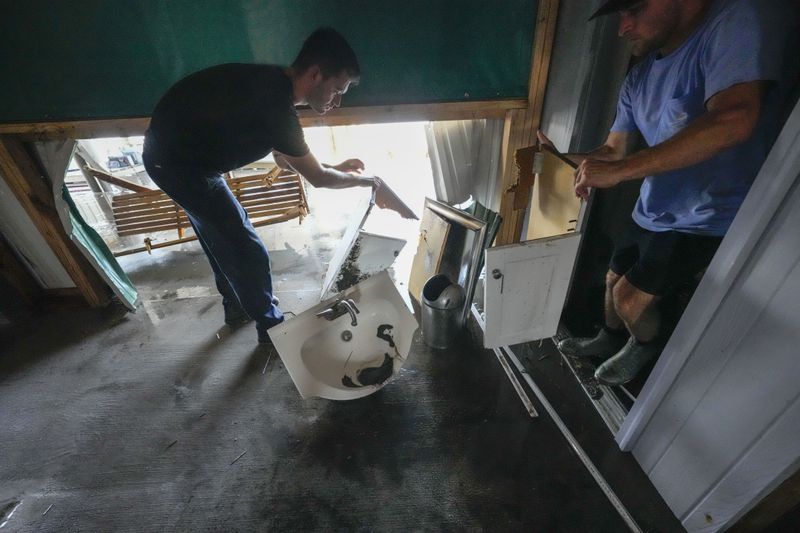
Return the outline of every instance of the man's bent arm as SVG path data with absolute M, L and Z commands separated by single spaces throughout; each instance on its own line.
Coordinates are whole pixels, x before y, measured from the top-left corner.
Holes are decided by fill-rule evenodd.
M 373 187 L 375 204 L 379 207 L 397 211 L 401 216 L 408 217 L 408 209 L 403 203 L 383 182 L 380 178 L 373 176 L 364 176 L 343 172 L 332 167 L 324 168 L 310 152 L 303 157 L 291 157 L 284 154 L 284 158 L 289 165 L 315 187 L 338 189 L 356 187 Z M 363 163 L 356 159 L 350 159 L 340 164 L 340 166 L 359 168 L 363 168 Z
M 336 165 L 332 165 L 320 162 L 320 163 L 323 168 L 331 168 L 345 173 L 354 172 L 359 172 L 364 170 L 364 163 L 358 159 L 348 159 Z M 285 170 L 290 169 L 297 170 L 292 168 L 287 160 L 287 156 L 280 152 L 273 150 L 272 154 L 276 164 L 280 168 Z
M 314 187 L 337 189 L 355 187 L 370 187 L 376 185 L 376 179 L 372 177 L 363 176 L 342 172 L 330 167 L 323 167 L 311 152 L 301 157 L 293 157 L 283 154 L 282 157 L 288 165 L 300 174 Z
M 622 159 L 627 153 L 629 143 L 634 136 L 626 132 L 610 132 L 604 144 L 597 148 L 589 152 L 583 153 L 565 153 L 561 155 L 578 165 L 585 159 L 592 159 L 606 161 L 616 161 Z M 537 132 L 537 136 L 540 142 L 555 149 L 553 143 L 541 132 Z
M 618 181 L 625 181 L 685 168 L 709 159 L 717 154 L 746 140 L 750 137 L 757 123 L 766 82 L 748 82 L 735 85 L 714 95 L 707 103 L 707 111 L 670 139 L 652 147 L 636 152 L 618 162 Z
M 276 164 L 280 169 L 287 170 L 291 168 L 287 160 L 285 155 L 274 150 L 272 154 Z

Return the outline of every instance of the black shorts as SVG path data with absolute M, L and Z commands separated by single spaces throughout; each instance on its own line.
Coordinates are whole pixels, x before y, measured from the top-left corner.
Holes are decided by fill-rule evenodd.
M 654 232 L 642 228 L 631 219 L 629 227 L 621 239 L 617 239 L 609 268 L 618 275 L 624 275 L 629 282 L 637 288 L 647 293 L 660 296 L 679 284 L 692 278 L 708 266 L 722 241 L 722 237 L 698 235 L 674 231 Z

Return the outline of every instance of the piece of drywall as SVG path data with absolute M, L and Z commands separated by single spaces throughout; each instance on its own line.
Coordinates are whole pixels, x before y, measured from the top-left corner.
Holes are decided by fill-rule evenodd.
M 4 179 L 0 175 L 0 231 L 14 250 L 21 262 L 26 266 L 43 289 L 75 288 L 75 284 L 16 198 Z

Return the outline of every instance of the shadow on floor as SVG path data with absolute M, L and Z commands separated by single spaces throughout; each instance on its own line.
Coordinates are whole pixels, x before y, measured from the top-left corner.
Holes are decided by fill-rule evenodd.
M 480 348 L 473 328 L 449 351 L 427 349 L 418 330 L 407 364 L 389 384 L 373 395 L 352 402 L 301 399 L 279 357 L 267 362 L 251 324 L 233 331 L 222 326 L 219 299 L 213 292 L 191 291 L 192 297 L 180 298 L 180 286 L 211 287 L 210 271 L 191 254 L 177 256 L 181 264 L 143 265 L 134 276 L 142 291 L 143 305 L 133 314 L 119 310 L 50 312 L 6 333 L 0 352 L 0 418 L 4 426 L 0 447 L 0 502 L 19 502 L 7 526 L 14 531 L 152 531 L 351 530 L 624 531 L 626 526 L 546 414 L 531 420 L 493 354 Z M 631 458 L 616 450 L 602 423 L 581 400 L 580 391 L 558 397 L 571 386 L 554 378 L 544 384 L 580 439 L 600 444 L 592 453 L 634 515 L 648 531 L 680 530 L 651 488 L 649 492 Z M 304 291 L 319 290 L 319 279 L 312 278 L 304 284 L 290 272 L 275 271 L 298 307 Z M 166 278 L 148 269 L 167 269 L 175 276 Z

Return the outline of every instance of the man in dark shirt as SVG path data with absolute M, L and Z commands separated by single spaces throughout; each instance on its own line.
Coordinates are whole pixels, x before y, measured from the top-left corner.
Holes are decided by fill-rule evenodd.
M 155 108 L 145 138 L 143 158 L 146 170 L 155 183 L 184 209 L 213 270 L 217 287 L 222 296 L 226 322 L 234 326 L 255 319 L 260 344 L 269 342 L 268 329 L 284 320 L 274 298 L 268 253 L 244 211 L 227 186 L 223 174 L 272 153 L 280 167 L 291 166 L 316 188 L 374 187 L 378 206 L 394 208 L 393 199 L 378 177 L 359 175 L 364 163 L 354 158 L 334 166 L 321 165 L 309 150 L 295 109 L 296 105 L 308 105 L 321 115 L 340 105 L 342 94 L 359 81 L 360 71 L 355 54 L 344 38 L 332 28 L 321 28 L 310 35 L 291 67 L 251 64 L 228 64 L 211 67 L 183 78 L 167 91 Z

